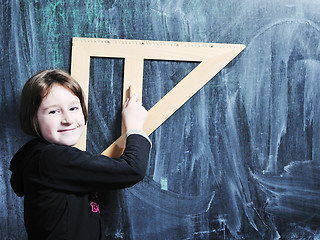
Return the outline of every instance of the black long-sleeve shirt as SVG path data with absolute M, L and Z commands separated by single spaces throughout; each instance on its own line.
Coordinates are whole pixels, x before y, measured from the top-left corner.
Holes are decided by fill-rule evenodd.
M 24 214 L 25 224 L 29 240 L 39 239 L 44 240 L 57 240 L 61 239 L 72 240 L 88 240 L 103 239 L 103 230 L 97 205 L 90 197 L 94 192 L 109 189 L 115 189 L 129 187 L 143 179 L 145 175 L 151 145 L 145 137 L 137 134 L 128 136 L 125 150 L 121 158 L 111 158 L 101 155 L 93 155 L 88 152 L 71 147 L 53 144 L 39 138 L 32 140 L 26 144 L 16 153 L 11 162 L 10 169 L 12 171 L 11 182 L 12 187 L 17 195 L 24 198 Z

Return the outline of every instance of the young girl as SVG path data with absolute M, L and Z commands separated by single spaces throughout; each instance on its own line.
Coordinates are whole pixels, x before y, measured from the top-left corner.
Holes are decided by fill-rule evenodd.
M 93 198 L 95 192 L 100 190 L 130 187 L 144 178 L 147 166 L 151 144 L 148 138 L 142 130 L 148 113 L 138 100 L 138 95 L 134 95 L 126 102 L 122 113 L 124 125 L 127 130 L 127 141 L 125 151 L 121 157 L 115 159 L 100 155 L 94 155 L 76 148 L 72 147 L 80 138 L 87 120 L 87 112 L 81 87 L 71 76 L 61 70 L 46 70 L 36 74 L 29 79 L 22 90 L 20 112 L 20 120 L 22 128 L 26 133 L 36 138 L 27 143 L 16 153 L 11 162 L 10 169 L 12 171 L 11 184 L 16 194 L 20 197 L 24 196 L 24 215 L 25 225 L 29 240 L 37 239 L 42 240 L 56 240 L 60 239 L 81 240 L 99 240 L 104 238 L 104 228 L 100 219 L 99 206 Z

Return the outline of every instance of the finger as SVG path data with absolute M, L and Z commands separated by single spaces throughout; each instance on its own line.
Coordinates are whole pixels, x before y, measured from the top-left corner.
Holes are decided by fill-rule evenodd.
M 138 102 L 139 98 L 139 95 L 136 93 L 135 93 L 130 97 L 130 101 L 134 102 Z
M 130 99 L 128 98 L 127 98 L 123 106 L 123 108 L 126 108 Z
M 134 85 L 130 85 L 129 90 L 129 94 L 130 98 L 136 93 L 135 86 Z

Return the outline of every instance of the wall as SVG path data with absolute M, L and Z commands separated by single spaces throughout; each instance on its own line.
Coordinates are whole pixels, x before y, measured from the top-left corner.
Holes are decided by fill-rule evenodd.
M 317 0 L 299 1 L 254 0 L 240 1 L 233 0 L 219 1 L 155 0 L 147 1 L 65 0 L 37 1 L 0 0 L 0 62 L 0 107 L 1 158 L 0 165 L 0 239 L 26 239 L 23 223 L 23 200 L 16 197 L 9 185 L 10 174 L 8 167 L 12 156 L 29 138 L 20 131 L 17 119 L 19 95 L 25 81 L 34 73 L 45 68 L 55 68 L 70 69 L 71 37 L 90 37 L 149 40 L 239 43 L 247 45 L 245 50 L 158 129 L 151 136 L 153 147 L 146 178 L 134 187 L 120 191 L 107 191 L 101 194 L 104 221 L 108 222 L 107 233 L 114 239 L 316 239 L 320 239 L 320 195 L 319 191 L 320 165 L 320 115 L 319 99 L 320 53 L 319 42 L 320 4 Z M 123 60 L 92 58 L 91 63 L 91 79 L 89 103 L 91 118 L 88 128 L 88 149 L 93 152 L 101 152 L 119 135 Z M 147 109 L 154 104 L 194 67 L 195 63 L 163 62 L 145 61 L 144 100 Z

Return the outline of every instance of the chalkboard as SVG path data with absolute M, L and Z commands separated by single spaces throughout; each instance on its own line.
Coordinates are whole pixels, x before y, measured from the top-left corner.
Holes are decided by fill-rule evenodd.
M 17 111 L 20 92 L 24 83 L 33 73 L 46 68 L 70 69 L 71 37 L 92 37 L 122 39 L 231 43 L 245 44 L 247 48 L 150 136 L 153 145 L 146 178 L 134 187 L 119 191 L 106 191 L 100 194 L 103 220 L 107 223 L 106 235 L 111 239 L 315 239 L 320 237 L 320 163 L 320 120 L 319 93 L 320 59 L 319 2 L 315 0 L 301 2 L 268 0 L 264 1 L 185 1 L 156 0 L 118 1 L 93 0 L 49 1 L 16 1 L 0 0 L 1 5 L 0 66 L 1 88 L 0 107 L 1 158 L 0 167 L 0 239 L 27 239 L 23 224 L 23 200 L 16 197 L 9 184 L 10 174 L 8 167 L 12 156 L 29 138 L 21 132 L 17 119 Z M 91 63 L 88 134 L 87 147 L 89 151 L 99 153 L 120 135 L 123 60 L 92 58 Z M 143 104 L 149 109 L 198 63 L 145 61 Z

